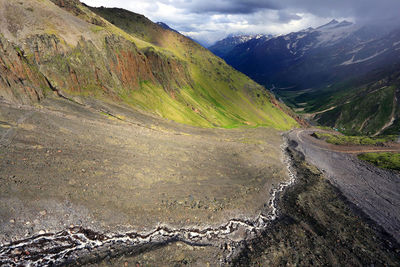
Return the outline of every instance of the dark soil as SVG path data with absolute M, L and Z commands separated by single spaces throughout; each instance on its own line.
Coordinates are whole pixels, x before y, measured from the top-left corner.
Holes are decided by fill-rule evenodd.
M 233 262 L 233 266 L 291 266 L 295 265 L 308 266 L 400 266 L 400 247 L 393 239 L 364 215 L 361 210 L 353 205 L 333 186 L 325 179 L 319 171 L 305 163 L 303 155 L 291 149 L 292 154 L 298 173 L 298 182 L 284 193 L 280 198 L 281 215 L 271 228 L 265 231 L 260 238 L 244 245 L 245 249 Z

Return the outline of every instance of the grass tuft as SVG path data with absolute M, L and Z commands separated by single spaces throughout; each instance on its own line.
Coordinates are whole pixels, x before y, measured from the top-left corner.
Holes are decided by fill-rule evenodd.
M 331 144 L 338 145 L 381 145 L 386 143 L 395 141 L 397 137 L 397 136 L 392 135 L 388 136 L 374 137 L 362 136 L 349 136 L 332 134 L 324 133 L 319 133 L 317 132 L 313 134 L 316 138 L 324 140 L 329 143 Z
M 367 153 L 359 155 L 358 156 L 359 159 L 369 162 L 380 168 L 395 170 L 400 171 L 400 153 L 393 153 L 387 152 L 385 153 Z

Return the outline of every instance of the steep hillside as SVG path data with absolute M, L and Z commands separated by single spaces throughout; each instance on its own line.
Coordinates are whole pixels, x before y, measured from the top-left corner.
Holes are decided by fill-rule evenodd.
M 326 104 L 323 110 L 313 113 L 313 118 L 321 124 L 337 128 L 343 132 L 350 134 L 379 135 L 381 134 L 394 135 L 399 135 L 400 131 L 400 73 L 398 70 L 390 73 L 371 73 L 369 78 L 374 81 L 362 80 L 349 82 L 337 88 L 338 92 L 332 93 L 327 99 L 323 100 L 321 96 L 317 97 L 316 101 L 320 100 L 320 105 Z
M 7 99 L 13 102 L 17 102 L 23 104 L 30 103 L 41 100 L 44 96 L 47 88 L 49 90 L 49 85 L 44 76 L 38 71 L 37 67 L 31 64 L 25 59 L 23 54 L 21 51 L 2 36 L 0 34 L 0 99 Z
M 114 101 L 126 103 L 134 107 L 183 123 L 208 127 L 234 127 L 242 125 L 259 125 L 270 126 L 281 129 L 288 129 L 296 125 L 295 120 L 281 110 L 284 109 L 269 92 L 245 76 L 234 70 L 208 51 L 187 38 L 175 32 L 164 29 L 141 15 L 118 9 L 91 9 L 76 0 L 8 1 L 0 0 L 0 31 L 2 43 L 6 43 L 2 67 L 6 75 L 2 72 L 1 95 L 6 101 L 19 103 L 39 100 L 46 95 L 46 91 L 52 90 L 79 103 L 87 103 L 88 98 L 95 97 L 104 101 Z M 11 67 L 6 62 L 18 62 L 21 67 L 17 69 Z M 6 80 L 10 80 L 20 85 L 16 86 Z
M 176 32 L 176 33 L 180 33 L 179 32 L 175 30 L 170 27 L 166 23 L 160 22 L 155 23 L 160 26 L 164 29 Z

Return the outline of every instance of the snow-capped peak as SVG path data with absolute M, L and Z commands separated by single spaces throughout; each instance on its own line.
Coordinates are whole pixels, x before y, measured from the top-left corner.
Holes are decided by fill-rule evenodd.
M 335 19 L 332 20 L 328 23 L 318 27 L 317 30 L 325 29 L 334 27 L 335 26 L 340 23 Z
M 332 45 L 348 37 L 349 36 L 358 29 L 358 27 L 352 23 L 347 21 L 338 22 L 337 20 L 332 20 L 331 22 L 322 26 L 318 28 L 314 31 L 319 33 L 317 46 L 325 46 Z

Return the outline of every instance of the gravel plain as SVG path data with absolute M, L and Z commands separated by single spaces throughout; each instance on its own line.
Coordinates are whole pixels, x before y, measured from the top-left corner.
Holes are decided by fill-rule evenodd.
M 374 221 L 380 225 L 399 242 L 400 240 L 400 176 L 398 172 L 381 169 L 358 159 L 355 154 L 362 152 L 371 152 L 383 150 L 394 150 L 398 149 L 396 144 L 393 148 L 367 147 L 358 146 L 348 147 L 344 147 L 326 144 L 310 136 L 316 129 L 304 130 L 299 129 L 291 132 L 288 137 L 298 143 L 298 150 L 302 152 L 305 156 L 307 161 L 321 170 L 329 181 L 334 185 L 353 203 L 369 216 Z
M 232 219 L 255 220 L 260 213 L 267 214 L 270 210 L 271 190 L 289 179 L 281 148 L 283 141 L 280 131 L 265 128 L 225 129 L 206 129 L 182 125 L 122 106 L 88 99 L 86 105 L 60 98 L 49 98 L 36 107 L 15 106 L 4 103 L 0 104 L 0 245 L 27 238 L 81 227 L 99 233 L 148 232 L 163 224 L 171 229 L 190 228 L 203 229 L 209 227 L 217 228 Z M 239 240 L 247 237 L 247 231 L 239 231 L 234 238 Z M 219 247 L 209 255 L 222 255 Z M 221 259 L 210 258 L 216 262 Z

